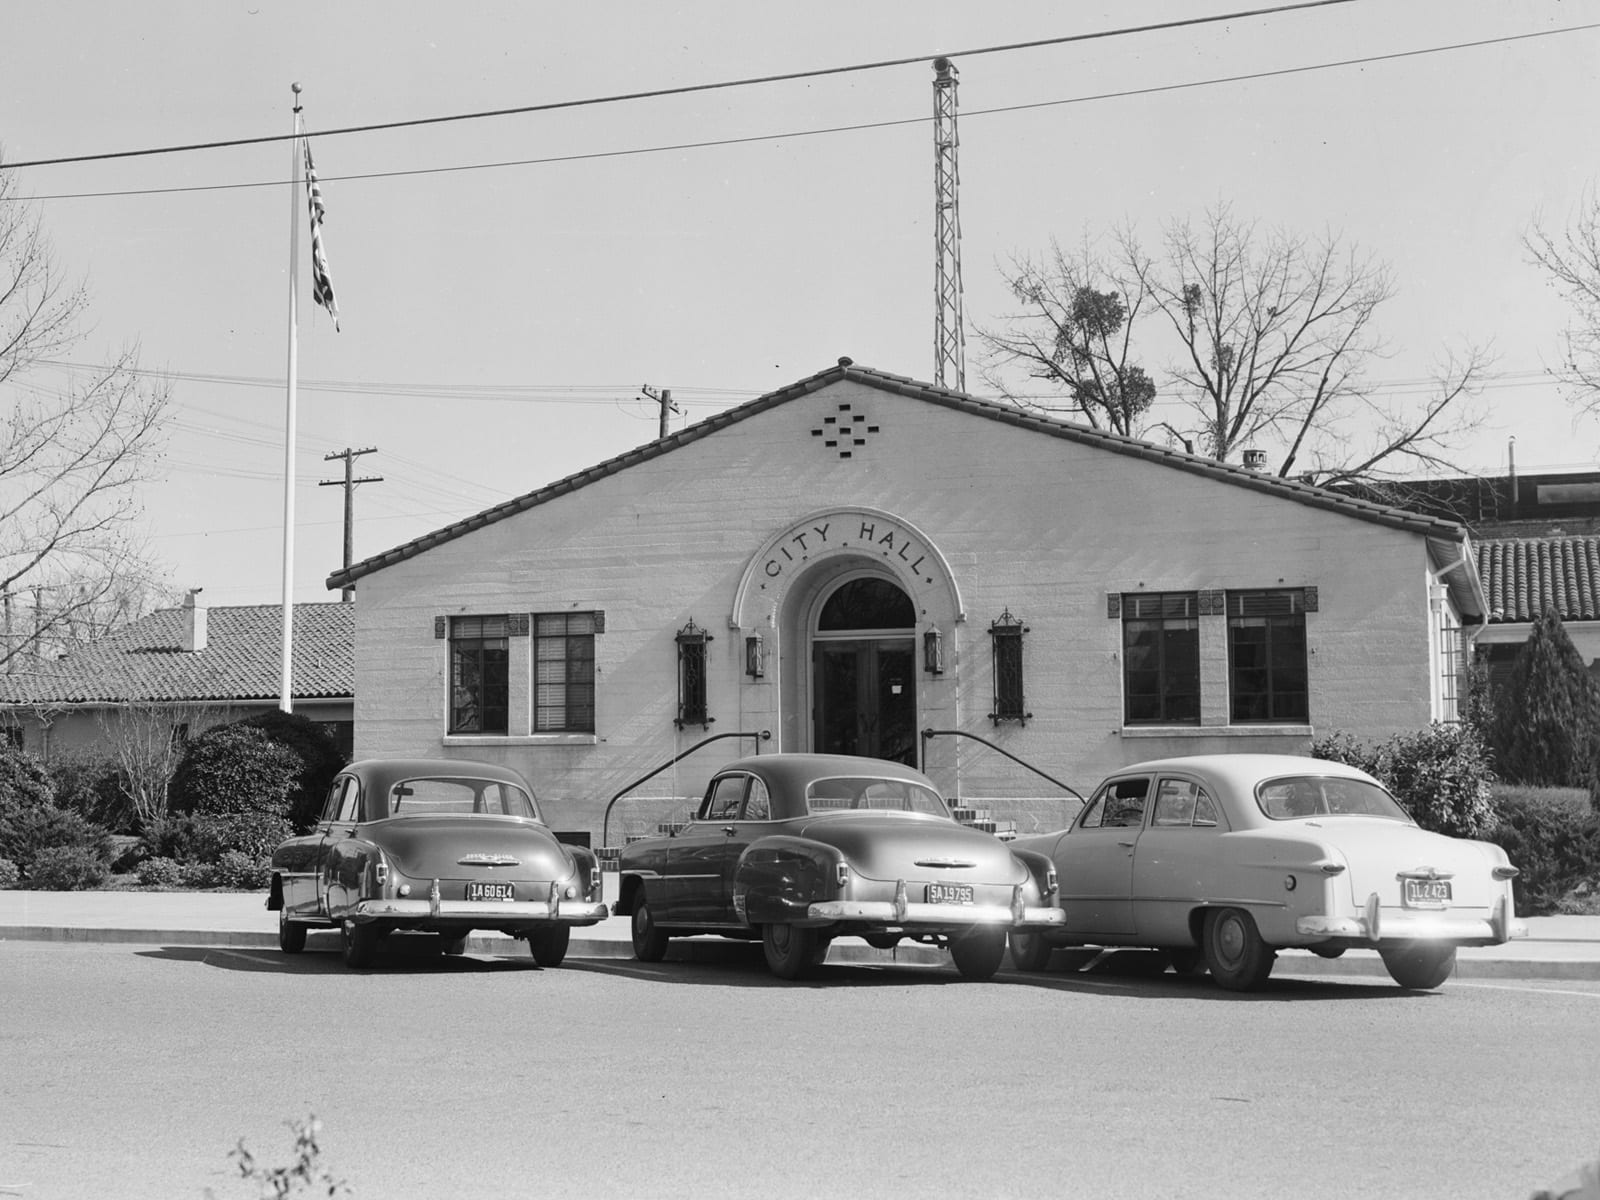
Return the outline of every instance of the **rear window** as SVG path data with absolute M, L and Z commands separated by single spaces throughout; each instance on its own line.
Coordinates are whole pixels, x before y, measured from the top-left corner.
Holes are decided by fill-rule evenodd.
M 905 811 L 948 817 L 948 810 L 942 798 L 931 788 L 911 781 L 868 777 L 836 777 L 814 781 L 808 785 L 806 795 L 808 812 L 816 813 L 850 810 Z
M 1410 815 L 1381 787 L 1361 779 L 1321 776 L 1298 776 L 1267 780 L 1257 786 L 1256 797 L 1261 810 L 1272 820 L 1289 820 L 1310 817 L 1347 816 L 1370 816 L 1411 823 Z
M 388 808 L 390 816 L 435 814 L 454 815 L 503 815 L 539 819 L 539 813 L 531 796 L 523 789 L 512 784 L 490 780 L 451 778 L 415 778 L 398 783 L 390 790 Z

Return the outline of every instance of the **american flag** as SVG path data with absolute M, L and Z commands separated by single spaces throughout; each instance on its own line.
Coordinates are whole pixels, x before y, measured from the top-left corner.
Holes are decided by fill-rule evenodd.
M 315 303 L 327 309 L 334 321 L 336 332 L 339 328 L 337 304 L 330 276 L 322 239 L 322 226 L 325 214 L 325 208 L 315 172 L 308 139 L 304 145 L 311 238 L 313 296 Z

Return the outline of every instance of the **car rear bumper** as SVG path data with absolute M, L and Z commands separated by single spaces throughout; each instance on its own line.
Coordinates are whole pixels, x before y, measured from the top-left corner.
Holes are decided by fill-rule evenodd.
M 812 920 L 855 922 L 892 926 L 943 928 L 988 925 L 996 925 L 1011 928 L 1047 928 L 1065 925 L 1065 911 L 1055 906 L 1032 906 L 1025 904 L 1020 887 L 1015 888 L 1011 904 L 960 904 L 909 902 L 906 884 L 900 881 L 893 901 L 837 900 L 810 903 L 806 915 Z
M 587 925 L 603 921 L 610 913 L 605 902 L 568 900 L 488 901 L 443 900 L 434 897 L 426 899 L 379 899 L 359 901 L 346 916 L 357 923 L 380 920 L 478 922 L 485 927 L 540 921 Z
M 1501 944 L 1511 939 L 1529 936 L 1525 922 L 1511 918 L 1506 901 L 1502 898 L 1487 916 L 1471 916 L 1452 913 L 1446 910 L 1383 910 L 1374 892 L 1360 916 L 1306 916 L 1296 920 L 1296 933 L 1309 937 L 1351 939 L 1375 944 L 1383 940 L 1431 940 L 1470 944 Z

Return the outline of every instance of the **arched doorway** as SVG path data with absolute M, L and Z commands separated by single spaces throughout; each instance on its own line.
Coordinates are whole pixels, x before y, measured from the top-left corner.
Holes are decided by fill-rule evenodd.
M 916 613 L 910 597 L 895 582 L 877 575 L 861 575 L 841 581 L 821 602 L 812 632 L 813 748 L 817 752 L 881 757 L 915 766 L 917 730 L 915 647 Z

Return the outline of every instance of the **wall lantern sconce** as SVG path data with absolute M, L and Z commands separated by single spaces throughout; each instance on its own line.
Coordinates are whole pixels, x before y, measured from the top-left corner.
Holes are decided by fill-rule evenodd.
M 944 655 L 941 631 L 936 627 L 923 632 L 924 667 L 927 673 L 933 675 L 941 675 L 944 670 Z
M 765 649 L 763 636 L 758 632 L 745 637 L 745 670 L 747 675 L 754 679 L 762 679 L 765 673 Z
M 675 636 L 678 660 L 678 715 L 674 723 L 680 729 L 694 723 L 708 728 L 713 719 L 708 714 L 706 658 L 707 643 L 713 639 L 707 631 L 697 626 L 692 619 Z

